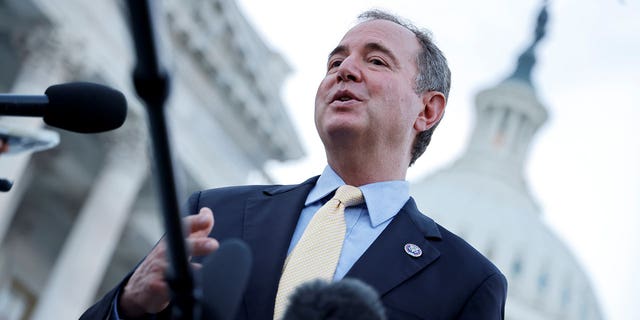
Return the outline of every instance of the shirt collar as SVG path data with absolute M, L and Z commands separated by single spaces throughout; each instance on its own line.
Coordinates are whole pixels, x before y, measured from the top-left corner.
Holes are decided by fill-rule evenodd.
M 404 180 L 393 180 L 391 181 L 378 182 L 360 186 L 360 188 L 363 193 L 371 225 L 375 227 L 380 224 L 395 216 L 404 205 L 409 198 L 409 183 Z M 305 202 L 305 207 L 324 198 L 340 186 L 345 184 L 342 178 L 328 165 L 327 165 L 314 187 L 310 192 Z

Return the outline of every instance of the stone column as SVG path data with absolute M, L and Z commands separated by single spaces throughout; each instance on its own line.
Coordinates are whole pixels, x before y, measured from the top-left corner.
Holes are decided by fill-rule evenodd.
M 90 193 L 80 211 L 77 219 L 54 266 L 44 290 L 40 296 L 32 320 L 57 318 L 62 319 L 77 319 L 88 305 L 92 303 L 97 290 L 102 280 L 129 216 L 130 210 L 149 171 L 145 140 L 141 132 L 145 129 L 143 121 L 133 121 L 131 113 L 127 121 L 128 127 L 116 130 L 113 135 L 116 141 L 114 146 L 109 152 L 104 166 L 98 175 Z

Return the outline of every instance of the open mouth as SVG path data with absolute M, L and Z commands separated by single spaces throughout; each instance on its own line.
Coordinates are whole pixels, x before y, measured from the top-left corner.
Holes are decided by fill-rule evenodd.
M 339 91 L 334 95 L 332 100 L 333 102 L 337 101 L 342 102 L 353 101 L 351 100 L 359 101 L 358 97 L 354 95 L 354 94 L 350 92 L 345 90 L 340 90 L 342 91 Z

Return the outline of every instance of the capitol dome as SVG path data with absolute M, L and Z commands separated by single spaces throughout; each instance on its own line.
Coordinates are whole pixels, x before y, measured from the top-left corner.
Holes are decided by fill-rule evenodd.
M 587 276 L 571 252 L 543 221 L 541 210 L 529 191 L 523 170 L 532 138 L 547 118 L 546 110 L 537 97 L 529 75 L 535 63 L 534 48 L 543 36 L 547 13 L 544 7 L 539 16 L 534 41 L 520 57 L 516 70 L 511 76 L 496 86 L 480 92 L 476 98 L 476 122 L 469 145 L 461 157 L 451 165 L 413 184 L 412 191 L 423 212 L 448 229 L 461 236 L 496 264 L 508 279 L 509 287 L 505 318 L 518 320 L 539 319 L 569 319 L 594 320 L 604 318 Z

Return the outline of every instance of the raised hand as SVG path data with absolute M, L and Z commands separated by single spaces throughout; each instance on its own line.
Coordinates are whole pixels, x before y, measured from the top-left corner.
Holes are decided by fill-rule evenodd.
M 120 295 L 118 302 L 120 317 L 133 318 L 148 314 L 155 314 L 166 308 L 170 302 L 170 296 L 169 287 L 165 277 L 169 263 L 167 257 L 167 248 L 164 238 L 147 256 L 134 272 Z M 219 246 L 218 240 L 208 237 L 214 225 L 213 212 L 208 208 L 202 208 L 197 215 L 188 216 L 183 219 L 188 234 L 186 243 L 191 256 L 202 256 L 214 252 Z

